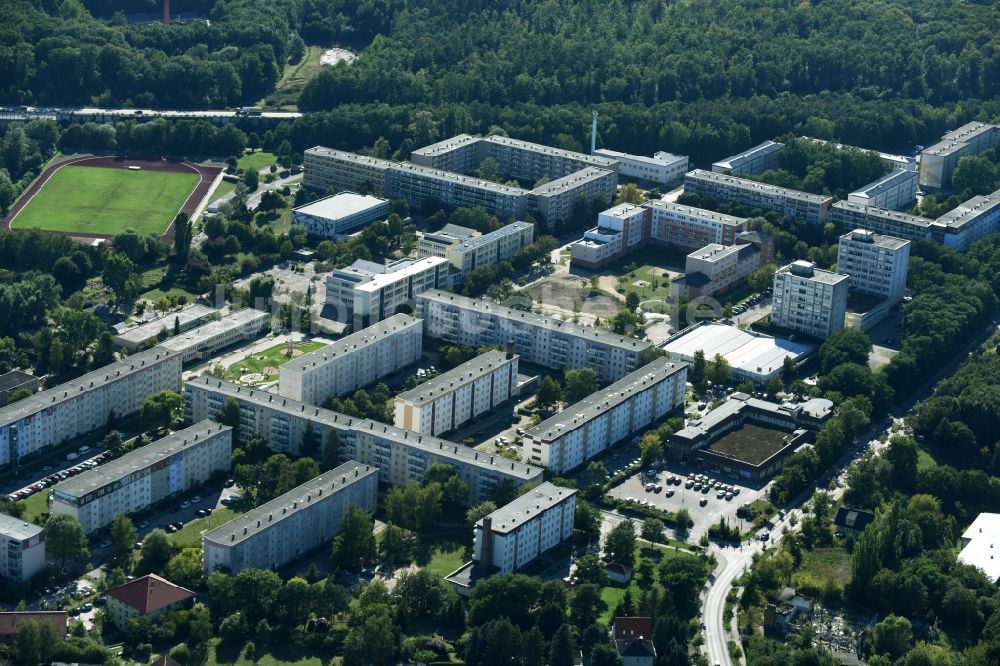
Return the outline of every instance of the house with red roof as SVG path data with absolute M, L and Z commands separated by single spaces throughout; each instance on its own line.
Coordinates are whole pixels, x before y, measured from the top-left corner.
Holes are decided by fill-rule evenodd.
M 154 574 L 148 574 L 107 591 L 107 616 L 119 629 L 124 630 L 128 627 L 129 620 L 133 617 L 144 616 L 152 620 L 185 606 L 195 597 L 195 593 Z

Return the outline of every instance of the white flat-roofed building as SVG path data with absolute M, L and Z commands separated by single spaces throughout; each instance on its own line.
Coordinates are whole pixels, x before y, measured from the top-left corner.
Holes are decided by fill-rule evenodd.
M 736 235 L 747 230 L 748 222 L 746 218 L 737 217 L 703 209 L 660 200 L 647 201 L 643 206 L 649 209 L 651 223 L 650 236 L 653 242 L 689 250 L 695 250 L 711 243 L 730 245 L 735 242 Z
M 110 524 L 116 514 L 132 514 L 144 511 L 158 503 L 185 492 L 206 482 L 214 475 L 228 471 L 232 463 L 232 428 L 209 420 L 204 420 L 133 451 L 104 465 L 87 470 L 56 485 L 52 491 L 51 514 L 68 514 L 77 519 L 88 535 Z
M 466 134 L 460 134 L 412 151 L 410 158 L 412 163 L 423 166 L 463 174 L 469 174 L 478 169 L 482 161 L 488 154 L 482 138 Z
M 146 398 L 161 391 L 179 391 L 181 384 L 181 354 L 155 346 L 113 363 L 4 407 L 0 409 L 0 465 L 9 464 L 25 456 L 105 427 L 110 416 L 121 418 L 138 412 Z
M 367 261 L 357 261 L 349 267 L 333 271 L 326 279 L 326 306 L 334 306 L 338 312 L 338 319 L 350 323 L 355 330 L 365 328 L 405 309 L 413 309 L 415 297 L 427 289 L 447 288 L 451 287 L 450 266 L 448 260 L 442 257 L 427 257 L 422 259 L 401 261 L 389 266 L 383 266 Z
M 958 561 L 977 568 L 982 571 L 994 585 L 1000 584 L 1000 556 L 997 552 L 1000 548 L 1000 513 L 981 513 L 962 535 L 961 540 L 962 549 L 958 555 Z
M 777 155 L 784 149 L 785 144 L 767 140 L 747 150 L 718 161 L 712 164 L 712 171 L 718 173 L 737 174 L 759 174 L 774 167 L 777 162 Z
M 0 513 L 0 536 L 3 540 L 4 547 L 0 549 L 0 576 L 15 584 L 28 581 L 45 567 L 46 558 L 43 528 L 20 518 Z
M 434 232 L 423 232 L 418 243 L 418 259 L 432 256 L 444 257 L 446 250 L 450 247 L 482 235 L 479 231 L 453 224 L 447 224 L 439 230 Z
M 280 496 L 249 511 L 205 534 L 202 539 L 203 567 L 207 574 L 222 568 L 233 574 L 247 568 L 274 570 L 327 543 L 339 533 L 345 516 L 350 509 L 358 508 L 370 513 L 375 512 L 378 492 L 378 469 L 352 460 L 324 473 Z
M 978 154 L 997 146 L 1000 141 L 1000 126 L 981 122 L 971 122 L 945 134 L 940 141 L 921 152 L 919 184 L 924 187 L 943 188 L 949 185 L 953 171 L 962 157 Z
M 443 255 L 453 267 L 464 274 L 478 268 L 495 266 L 502 261 L 510 261 L 520 249 L 531 244 L 534 236 L 534 225 L 523 221 L 516 221 L 483 235 L 472 237 L 446 248 Z
M 848 195 L 849 202 L 864 206 L 872 206 L 892 210 L 900 210 L 911 207 L 916 201 L 916 194 L 918 187 L 918 174 L 914 171 L 897 169 Z
M 879 297 L 894 303 L 901 299 L 906 288 L 910 248 L 911 242 L 888 236 L 880 235 L 868 230 L 857 229 L 840 236 L 838 248 L 837 271 L 850 276 L 850 290 Z
M 251 308 L 245 308 L 164 341 L 159 347 L 181 353 L 183 363 L 210 357 L 219 351 L 237 343 L 249 341 L 270 329 L 272 317 L 271 313 Z
M 684 403 L 688 364 L 667 358 L 659 358 L 633 372 L 611 385 L 566 408 L 560 413 L 527 430 L 523 437 L 523 448 L 528 461 L 545 467 L 556 475 L 576 468 L 605 451 L 614 444 L 655 422 Z
M 279 368 L 279 394 L 308 404 L 321 404 L 331 397 L 341 397 L 378 381 L 419 360 L 422 353 L 422 321 L 405 314 L 396 314 L 369 327 L 344 337 L 327 346 L 294 359 Z
M 572 537 L 575 512 L 577 490 L 558 486 L 545 482 L 480 520 L 475 527 L 474 553 L 473 560 L 480 565 L 497 567 L 499 575 L 508 574 L 532 562 L 543 553 Z
M 321 191 L 336 192 L 348 191 L 372 193 L 381 196 L 385 190 L 386 172 L 397 163 L 388 160 L 365 156 L 319 146 L 304 151 L 303 162 L 303 184 L 307 187 Z
M 871 206 L 866 206 L 845 200 L 836 202 L 831 208 L 833 221 L 843 228 L 852 229 L 861 228 L 870 230 L 876 233 L 912 241 L 931 239 L 931 227 L 933 220 L 904 213 Z
M 379 468 L 379 481 L 392 485 L 403 485 L 411 481 L 422 482 L 427 468 L 435 463 L 450 464 L 470 487 L 468 504 L 473 505 L 489 497 L 498 482 L 510 482 L 516 487 L 542 481 L 542 468 L 478 451 L 452 442 L 406 430 L 370 419 L 359 419 L 263 391 L 208 377 L 199 377 L 185 384 L 185 416 L 190 419 L 214 418 L 222 411 L 228 398 L 233 398 L 240 406 L 240 440 L 245 441 L 254 435 L 260 435 L 272 450 L 292 455 L 301 454 L 304 438 L 310 431 L 316 438 L 315 444 L 323 445 L 333 430 L 339 435 L 342 460 L 353 459 Z
M 506 307 L 487 301 L 470 298 L 439 290 L 430 290 L 417 297 L 417 316 L 424 320 L 424 336 L 466 346 L 505 345 L 510 340 L 523 362 L 558 370 L 587 367 L 593 368 L 603 381 L 615 381 L 641 366 L 645 356 L 652 346 L 649 342 L 617 335 L 591 327 Z
M 777 270 L 774 279 L 771 320 L 774 325 L 825 340 L 831 333 L 844 327 L 850 280 L 849 276 L 816 268 L 812 262 L 798 260 Z
M 575 202 L 582 198 L 589 201 L 602 197 L 608 205 L 614 200 L 617 190 L 617 175 L 616 171 L 595 167 L 587 167 L 537 187 L 528 194 L 528 211 L 537 216 L 551 229 L 558 223 L 571 218 Z
M 341 238 L 375 221 L 387 218 L 389 214 L 389 204 L 387 200 L 376 197 L 348 192 L 341 192 L 292 209 L 292 223 L 304 226 L 309 234 L 330 238 Z
M 482 354 L 395 397 L 394 402 L 394 423 L 398 428 L 435 436 L 455 429 L 490 411 L 516 394 L 517 386 L 518 358 L 516 354 L 494 350 Z
M 210 317 L 220 312 L 216 309 L 199 304 L 191 306 L 128 329 L 114 336 L 114 342 L 130 352 L 156 344 L 160 335 L 171 336 L 175 335 L 175 329 L 185 332 L 206 322 Z
M 686 193 L 709 197 L 723 203 L 734 203 L 754 209 L 775 211 L 789 219 L 801 218 L 811 224 L 821 224 L 830 220 L 830 208 L 833 202 L 832 197 L 785 188 L 724 174 L 697 169 L 686 174 L 684 189 Z
M 689 160 L 688 156 L 675 155 L 665 151 L 658 151 L 651 157 L 629 154 L 606 149 L 596 149 L 593 154 L 615 160 L 618 164 L 618 171 L 619 175 L 660 184 L 667 185 L 681 180 L 688 169 Z
M 734 380 L 740 382 L 747 380 L 763 386 L 773 377 L 781 375 L 785 358 L 789 358 L 797 365 L 816 349 L 811 345 L 740 329 L 734 326 L 704 322 L 670 339 L 662 348 L 671 356 L 687 362 L 693 362 L 697 351 L 703 351 L 709 360 L 720 353 L 730 365 Z
M 632 204 L 621 204 L 599 213 L 597 227 L 586 231 L 583 238 L 570 246 L 572 263 L 586 268 L 597 268 L 634 250 L 648 241 L 650 236 L 650 213 L 648 207 Z
M 959 252 L 965 251 L 975 242 L 1000 230 L 1000 190 L 985 196 L 975 196 L 937 219 L 931 225 L 931 234 L 933 239 Z

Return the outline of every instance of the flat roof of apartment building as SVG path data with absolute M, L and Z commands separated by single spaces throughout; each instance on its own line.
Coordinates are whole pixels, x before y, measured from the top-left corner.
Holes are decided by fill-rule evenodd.
M 204 376 L 190 380 L 186 385 L 193 388 L 199 387 L 252 403 L 262 408 L 275 410 L 293 416 L 298 416 L 334 428 L 350 430 L 360 434 L 367 433 L 376 434 L 380 437 L 398 442 L 412 448 L 449 458 L 485 469 L 497 470 L 509 476 L 517 477 L 523 480 L 531 480 L 542 473 L 541 468 L 509 460 L 498 455 L 490 455 L 449 441 L 403 429 L 370 419 L 360 419 L 261 390 L 241 386 L 222 380 Z
M 710 221 L 729 226 L 741 226 L 747 222 L 747 218 L 734 216 L 709 210 L 657 199 L 648 201 L 642 204 L 643 207 L 681 215 L 690 215 L 702 220 Z
M 198 304 L 193 305 L 175 312 L 170 313 L 122 332 L 114 336 L 121 341 L 139 344 L 156 337 L 161 331 L 166 330 L 168 334 L 173 334 L 175 319 L 182 328 L 192 321 L 206 317 L 219 311 L 217 309 Z
M 414 388 L 396 395 L 396 399 L 419 405 L 426 404 L 479 378 L 511 362 L 519 356 L 515 354 L 508 356 L 504 351 L 492 350 L 480 355 L 419 385 Z
M 862 187 L 855 191 L 849 195 L 874 197 L 897 186 L 901 183 L 911 180 L 917 181 L 918 176 L 918 172 L 898 169 L 895 169 L 889 173 Z
M 149 349 L 137 352 L 120 361 L 99 368 L 77 378 L 38 393 L 19 401 L 0 408 L 0 425 L 9 424 L 24 417 L 54 406 L 88 392 L 99 389 L 118 380 L 153 364 L 175 356 L 180 356 L 178 352 L 155 346 Z
M 462 296 L 442 290 L 436 289 L 423 292 L 417 298 L 456 306 L 468 310 L 486 313 L 502 318 L 527 324 L 631 351 L 644 351 L 653 345 L 649 342 L 618 335 L 588 326 L 520 310 L 516 310 L 484 300 Z
M 430 179 L 469 187 L 505 195 L 516 196 L 526 195 L 528 191 L 523 189 L 454 172 L 442 170 L 406 162 L 406 163 L 392 163 L 392 171 L 396 173 L 410 173 Z
M 293 212 L 300 213 L 333 220 L 339 220 L 387 204 L 387 199 L 345 191 L 293 208 Z
M 752 190 L 792 199 L 796 199 L 816 204 L 821 204 L 834 201 L 832 196 L 820 195 L 777 186 L 723 173 L 719 173 L 697 169 L 686 174 L 685 178 L 715 182 L 734 187 L 743 190 Z
M 212 321 L 166 340 L 159 345 L 164 348 L 178 351 L 182 351 L 197 347 L 215 337 L 248 324 L 256 322 L 263 328 L 265 321 L 269 321 L 272 313 L 251 308 L 245 308 L 214 321 Z
M 661 357 L 627 375 L 621 379 L 581 400 L 568 406 L 561 412 L 545 420 L 528 430 L 526 435 L 536 439 L 551 440 L 582 426 L 592 419 L 626 401 L 647 388 L 676 374 L 685 370 L 689 365 L 685 362 L 665 357 Z
M 910 244 L 910 241 L 897 238 L 892 236 L 882 235 L 866 229 L 855 229 L 840 236 L 841 239 L 857 243 L 865 243 L 891 250 L 898 250 Z
M 964 147 L 968 141 L 983 133 L 998 130 L 1000 126 L 981 122 L 973 121 L 944 134 L 939 142 L 925 149 L 922 153 L 938 156 L 947 156 Z
M 481 234 L 476 230 L 449 223 L 445 225 L 440 230 L 432 232 L 424 232 L 422 238 L 437 242 L 454 244 L 463 242 L 471 238 L 477 237 Z
M 990 194 L 975 196 L 964 202 L 954 209 L 934 220 L 933 225 L 947 227 L 953 229 L 960 229 L 965 225 L 970 224 L 982 215 L 990 214 L 1000 208 L 1000 189 Z
M 834 285 L 849 279 L 850 276 L 817 268 L 813 262 L 802 260 L 798 260 L 781 267 L 775 272 L 778 274 L 788 274 L 798 277 L 825 284 Z
M 524 524 L 569 498 L 577 494 L 578 490 L 554 485 L 550 482 L 544 482 L 507 504 L 487 516 L 491 523 L 491 532 L 501 534 L 507 534 L 516 530 Z M 481 519 L 477 524 L 481 529 L 484 525 L 485 519 Z
M 315 155 L 323 157 L 330 157 L 345 161 L 363 164 L 383 169 L 387 169 L 397 165 L 397 163 L 389 160 L 362 155 L 356 153 L 329 148 L 321 146 L 316 146 L 305 151 L 305 155 Z
M 410 315 L 402 313 L 397 313 L 368 327 L 339 339 L 331 344 L 293 359 L 281 367 L 281 372 L 303 372 L 314 367 L 323 365 L 339 356 L 343 356 L 356 351 L 361 348 L 385 339 L 407 328 L 421 325 L 423 321 Z
M 531 193 L 537 196 L 551 196 L 556 195 L 573 188 L 581 184 L 602 178 L 607 176 L 612 172 L 606 169 L 589 166 L 572 173 L 544 184 L 532 190 Z
M 204 539 L 220 546 L 234 546 L 261 533 L 310 506 L 314 500 L 318 502 L 324 495 L 329 496 L 355 483 L 378 473 L 378 468 L 351 460 L 314 478 L 282 495 L 243 514 L 204 534 Z
M 410 155 L 433 156 L 451 151 L 464 146 L 473 145 L 482 141 L 482 138 L 466 134 L 459 134 L 454 136 L 418 149 L 412 151 Z
M 79 498 L 108 485 L 128 475 L 146 468 L 179 452 L 200 444 L 217 435 L 232 430 L 231 427 L 206 419 L 184 429 L 172 433 L 147 445 L 131 451 L 122 456 L 103 465 L 87 470 L 55 485 L 55 491 L 72 497 Z
M 713 163 L 712 167 L 719 166 L 720 168 L 735 169 L 748 162 L 761 156 L 782 150 L 785 146 L 785 144 L 768 140 L 737 154 L 722 159 Z
M 851 202 L 847 200 L 842 200 L 833 204 L 831 208 L 834 211 L 838 209 L 854 212 L 889 220 L 894 220 L 906 224 L 926 228 L 930 226 L 933 222 L 931 219 L 912 215 L 907 213 Z
M 29 383 L 40 381 L 41 378 L 19 370 L 12 370 L 0 376 L 0 391 L 12 391 Z
M 21 540 L 27 540 L 36 536 L 44 530 L 41 526 L 25 521 L 24 519 L 0 513 L 0 534 L 10 539 Z
M 645 211 L 646 207 L 640 204 L 622 203 L 600 212 L 598 216 L 602 216 L 625 220 L 629 218 L 637 213 L 641 213 Z
M 504 146 L 524 151 L 554 156 L 566 159 L 579 161 L 606 170 L 613 170 L 618 165 L 616 160 L 597 155 L 591 155 L 535 143 L 503 136 L 494 135 L 483 138 L 483 141 L 500 146 Z
M 522 221 L 515 221 L 496 230 L 480 236 L 471 237 L 450 249 L 459 252 L 466 252 L 477 248 L 495 241 L 500 238 L 529 229 L 534 229 L 532 224 Z

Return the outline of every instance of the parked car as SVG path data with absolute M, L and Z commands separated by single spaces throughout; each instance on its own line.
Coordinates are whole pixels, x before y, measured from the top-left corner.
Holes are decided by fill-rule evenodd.
M 186 508 L 190 507 L 191 503 L 191 502 L 186 500 L 181 503 L 181 508 Z
M 235 480 L 230 478 L 225 481 L 223 485 L 225 488 L 229 488 L 234 486 L 235 484 Z

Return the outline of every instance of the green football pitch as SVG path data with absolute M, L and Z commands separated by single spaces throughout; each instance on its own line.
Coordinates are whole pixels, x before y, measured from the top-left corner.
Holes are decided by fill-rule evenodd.
M 133 228 L 143 233 L 163 234 L 187 198 L 201 180 L 199 174 L 69 165 L 58 169 L 12 221 L 13 228 L 37 228 L 54 231 L 113 235 L 126 228 Z

